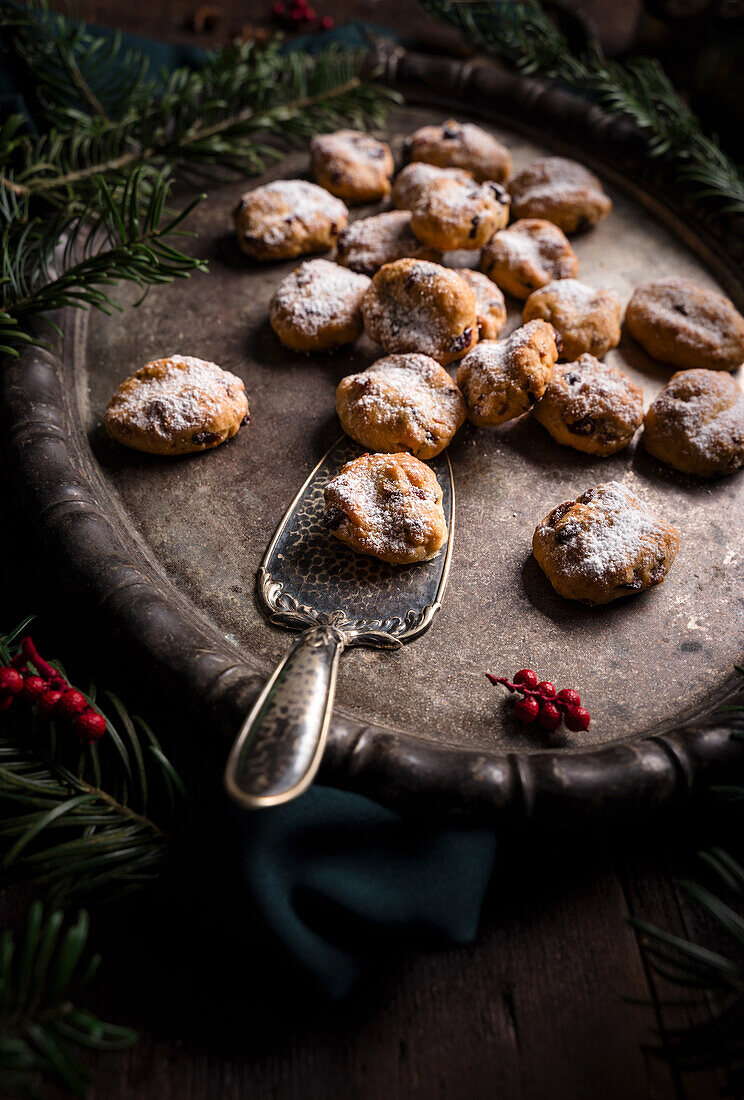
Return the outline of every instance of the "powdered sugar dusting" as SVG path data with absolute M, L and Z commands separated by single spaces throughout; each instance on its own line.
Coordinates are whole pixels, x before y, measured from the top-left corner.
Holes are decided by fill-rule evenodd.
M 499 254 L 509 263 L 528 264 L 538 269 L 544 268 L 547 263 L 558 261 L 571 253 L 570 245 L 562 231 L 551 223 L 538 219 L 520 219 L 507 228 L 496 233 L 487 247 L 495 255 Z
M 281 314 L 284 323 L 293 325 L 310 337 L 331 326 L 343 327 L 351 322 L 356 314 L 360 313 L 362 299 L 370 284 L 370 279 L 337 264 L 321 259 L 304 262 L 279 284 L 272 299 L 270 310 L 272 315 Z
M 192 357 L 174 355 L 150 363 L 124 382 L 109 402 L 107 416 L 133 430 L 152 434 L 168 440 L 173 434 L 202 428 L 213 418 L 223 414 L 226 400 L 245 401 L 242 380 L 213 363 Z
M 450 358 L 467 350 L 471 346 L 476 323 L 474 294 L 455 271 L 424 261 L 417 261 L 408 265 L 405 259 L 379 272 L 363 302 L 365 325 L 370 336 L 390 352 L 419 352 L 439 360 L 443 356 Z M 472 309 L 472 320 L 468 325 L 468 310 Z
M 406 210 L 396 210 L 357 220 L 347 227 L 340 235 L 338 249 L 338 262 L 355 271 L 369 275 L 373 274 L 386 263 L 409 257 L 433 260 L 439 258 L 439 254 L 418 241 L 410 228 L 411 214 Z
M 436 453 L 464 420 L 465 408 L 462 396 L 445 370 L 434 359 L 418 354 L 386 356 L 363 372 L 343 379 L 339 389 L 339 411 L 348 409 L 348 427 L 370 437 L 361 441 L 376 450 L 410 450 L 424 458 Z M 389 434 L 391 439 L 400 441 L 391 446 L 381 446 L 374 441 Z
M 393 186 L 392 199 L 395 206 L 399 208 L 407 209 L 419 194 L 423 194 L 434 180 L 445 179 L 461 182 L 472 182 L 473 178 L 471 174 L 463 169 L 441 167 L 418 161 L 407 165 L 398 175 Z
M 432 556 L 442 544 L 447 533 L 441 503 L 442 491 L 432 470 L 409 455 L 368 455 L 348 463 L 325 487 L 326 523 L 356 549 L 388 560 L 417 561 Z
M 721 372 L 699 369 L 677 373 L 659 393 L 652 405 L 653 417 L 660 433 L 674 438 L 677 445 L 708 463 L 723 461 L 733 470 L 744 463 L 744 394 L 734 378 Z
M 539 536 L 554 539 L 552 552 L 562 573 L 610 583 L 614 575 L 624 575 L 629 564 L 636 566 L 658 561 L 660 538 L 667 526 L 646 510 L 643 504 L 621 483 L 613 481 L 601 485 L 586 495 L 592 498 L 585 501 L 581 497 L 566 515 L 553 525 L 543 521 L 538 527 Z
M 452 118 L 439 125 L 423 126 L 407 139 L 413 161 L 461 167 L 472 171 L 478 180 L 492 179 L 502 183 L 511 173 L 511 157 L 507 148 L 479 126 L 471 123 L 459 123 Z
M 347 216 L 346 205 L 323 188 L 302 180 L 278 180 L 256 188 L 245 197 L 249 203 L 260 197 L 277 198 L 276 209 L 270 213 L 262 207 L 261 212 L 262 226 L 261 235 L 265 243 L 270 246 L 282 244 L 287 236 L 291 220 L 298 220 L 312 230 L 314 220 L 321 216 L 343 224 Z

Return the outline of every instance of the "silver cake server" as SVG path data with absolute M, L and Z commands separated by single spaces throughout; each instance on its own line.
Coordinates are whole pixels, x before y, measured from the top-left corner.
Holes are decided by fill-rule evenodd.
M 441 485 L 448 537 L 439 554 L 429 561 L 407 566 L 392 566 L 372 557 L 355 553 L 324 528 L 324 487 L 346 462 L 365 452 L 347 436 L 342 438 L 324 455 L 291 504 L 272 539 L 257 574 L 257 601 L 271 624 L 303 632 L 267 682 L 242 727 L 227 761 L 224 784 L 231 797 L 244 807 L 257 808 L 279 804 L 298 796 L 310 785 L 320 765 L 332 713 L 339 657 L 345 648 L 362 645 L 396 650 L 426 631 L 440 607 L 448 575 L 453 542 L 455 502 L 451 467 L 446 452 L 429 463 Z

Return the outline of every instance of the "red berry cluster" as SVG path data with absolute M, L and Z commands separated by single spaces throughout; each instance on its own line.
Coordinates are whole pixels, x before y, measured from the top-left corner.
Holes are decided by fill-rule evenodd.
M 504 685 L 510 692 L 519 692 L 523 697 L 516 702 L 515 713 L 520 722 L 526 726 L 536 721 L 549 732 L 556 730 L 563 720 L 569 730 L 576 732 L 588 729 L 590 722 L 590 714 L 581 704 L 580 695 L 573 689 L 568 688 L 557 691 L 553 683 L 546 681 L 539 682 L 536 673 L 530 669 L 522 669 L 515 674 L 513 681 L 487 673 L 487 677 L 491 683 Z
M 271 8 L 273 17 L 278 21 L 286 25 L 297 27 L 302 25 L 315 23 L 318 17 L 315 9 L 310 5 L 309 0 L 290 0 L 286 3 L 282 0 L 275 0 Z M 336 23 L 331 16 L 322 16 L 317 24 L 320 30 L 331 30 Z
M 106 722 L 102 715 L 89 705 L 84 695 L 72 687 L 62 675 L 40 656 L 31 638 L 22 639 L 20 652 L 8 666 L 0 667 L 0 709 L 6 709 L 16 700 L 34 705 L 38 714 L 45 718 L 61 717 L 71 722 L 75 733 L 81 741 L 91 743 L 101 738 L 106 730 Z M 29 662 L 36 671 L 28 668 Z

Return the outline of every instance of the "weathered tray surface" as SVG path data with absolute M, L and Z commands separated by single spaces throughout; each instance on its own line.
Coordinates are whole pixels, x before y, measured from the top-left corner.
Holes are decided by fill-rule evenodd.
M 494 431 L 464 427 L 450 448 L 458 510 L 452 570 L 443 609 L 426 636 L 398 653 L 356 649 L 342 665 L 325 777 L 396 803 L 484 814 L 534 812 L 563 820 L 583 813 L 645 810 L 691 785 L 700 773 L 725 774 L 739 751 L 722 728 L 657 736 L 709 708 L 732 688 L 743 635 L 744 475 L 702 483 L 664 468 L 637 446 L 609 459 L 592 459 L 557 444 L 530 418 Z M 113 317 L 67 318 L 63 360 L 37 353 L 13 368 L 8 393 L 19 471 L 56 555 L 69 560 L 73 584 L 85 587 L 117 640 L 152 655 L 180 689 L 185 681 L 224 728 L 234 725 L 291 640 L 265 623 L 253 600 L 255 573 L 272 533 L 296 490 L 339 431 L 334 409 L 336 383 L 382 354 L 365 336 L 354 348 L 332 356 L 302 357 L 283 348 L 267 323 L 268 304 L 276 284 L 295 264 L 256 265 L 239 253 L 229 214 L 243 184 L 215 189 L 190 222 L 199 235 L 193 249 L 210 262 L 210 273 L 153 291 L 139 308 Z M 680 555 L 666 583 L 642 596 L 591 611 L 556 596 L 530 554 L 535 523 L 557 503 L 611 477 L 623 481 L 681 531 Z M 253 422 L 216 451 L 175 460 L 139 455 L 110 442 L 100 425 L 106 402 L 119 381 L 146 360 L 175 352 L 211 359 L 245 379 Z M 643 206 L 654 203 L 614 171 L 602 173 L 616 209 L 599 228 L 574 240 L 582 279 L 616 288 L 626 300 L 635 285 L 660 274 L 689 274 L 708 286 L 723 285 L 742 308 L 744 293 L 722 261 L 667 211 L 667 226 Z M 526 664 L 561 686 L 577 686 L 593 716 L 587 734 L 546 733 L 517 727 L 500 693 L 486 684 L 485 670 L 508 675 Z M 650 400 L 671 373 L 626 336 L 606 360 L 630 372 Z M 511 147 L 517 168 L 554 147 L 503 124 L 490 129 Z M 407 106 L 389 117 L 394 147 L 416 126 L 442 118 L 446 110 Z M 297 152 L 265 178 L 306 174 L 308 155 Z M 509 302 L 509 330 L 519 322 L 519 302 Z M 465 253 L 453 262 L 475 263 Z

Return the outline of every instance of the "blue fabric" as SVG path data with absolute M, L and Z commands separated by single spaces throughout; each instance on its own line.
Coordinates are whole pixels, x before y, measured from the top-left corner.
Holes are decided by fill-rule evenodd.
M 375 957 L 395 943 L 420 947 L 469 942 L 476 933 L 481 906 L 494 861 L 496 840 L 492 830 L 427 826 L 408 820 L 360 795 L 317 786 L 292 804 L 254 813 L 231 811 L 227 819 L 241 888 L 239 904 L 245 904 L 247 919 L 259 921 L 285 962 L 290 961 L 321 991 L 331 997 L 341 997 L 355 985 Z M 24 113 L 33 132 L 41 124 L 34 111 L 33 80 L 12 55 L 7 38 L 0 68 L 0 110 Z M 195 66 L 203 62 L 204 52 L 195 48 L 157 43 L 123 35 L 125 43 L 138 46 L 149 58 L 154 72 L 182 65 Z M 320 48 L 332 40 L 360 47 L 366 43 L 363 24 L 354 24 L 328 35 L 314 35 L 289 44 Z
M 494 862 L 496 843 L 494 830 L 440 827 L 412 822 L 362 796 L 324 787 L 314 787 L 294 802 L 268 810 L 233 814 L 238 856 L 247 902 L 280 950 L 308 975 L 317 988 L 333 998 L 343 996 L 354 986 L 380 952 L 395 943 L 420 947 L 469 942 L 476 934 L 481 905 Z

